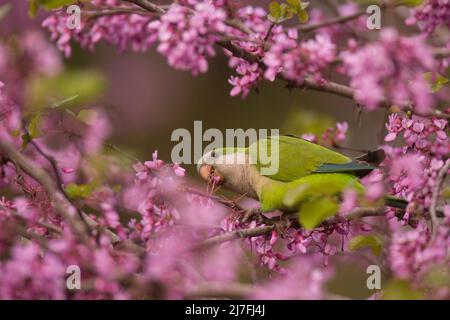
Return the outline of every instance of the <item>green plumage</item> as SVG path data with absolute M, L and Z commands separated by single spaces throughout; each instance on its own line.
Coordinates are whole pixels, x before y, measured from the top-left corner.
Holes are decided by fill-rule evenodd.
M 277 137 L 271 137 L 259 140 L 249 148 L 250 154 L 260 172 L 261 167 L 266 167 L 270 166 L 261 164 L 261 155 L 266 153 L 262 152 L 258 152 L 267 148 L 267 154 L 272 156 L 272 149 L 273 139 L 278 138 L 279 144 L 279 169 L 276 174 L 270 176 L 271 179 L 288 182 L 305 176 L 317 170 L 322 166 L 326 164 L 343 164 L 351 162 L 351 159 L 341 154 L 303 139 L 287 136 L 281 136 Z M 338 171 L 329 171 L 332 172 L 340 172 Z
M 366 174 L 376 168 L 366 163 L 353 161 L 349 158 L 341 154 L 303 139 L 289 136 L 279 136 L 260 140 L 248 149 L 252 159 L 256 159 L 256 167 L 260 173 L 262 168 L 269 166 L 261 164 L 258 151 L 267 149 L 267 155 L 272 155 L 274 139 L 278 137 L 279 147 L 279 169 L 275 174 L 265 176 L 269 179 L 261 185 L 259 196 L 262 211 L 268 212 L 277 209 L 285 211 L 299 211 L 299 219 L 306 227 L 316 227 L 315 223 L 320 223 L 321 219 L 336 214 L 338 209 L 338 198 L 345 189 L 351 188 L 359 193 L 363 192 L 363 187 L 355 175 Z M 313 215 L 313 220 L 302 219 L 307 215 Z M 327 206 L 321 206 L 321 201 Z M 307 212 L 313 210 L 312 214 Z
M 305 200 L 311 198 L 315 198 L 319 199 L 325 197 L 331 196 L 333 197 L 338 196 L 347 188 L 352 188 L 358 192 L 363 192 L 363 187 L 356 177 L 345 173 L 327 173 L 325 174 L 311 174 L 301 178 L 288 182 L 282 182 L 274 180 L 267 180 L 262 186 L 259 196 L 261 204 L 261 209 L 266 212 L 272 211 L 278 209 L 286 211 L 293 211 L 297 210 L 300 203 Z
M 259 199 L 262 211 L 266 212 L 277 210 L 299 212 L 299 222 L 306 228 L 314 228 L 327 218 L 336 214 L 339 208 L 340 197 L 345 190 L 352 189 L 358 194 L 363 193 L 364 189 L 358 178 L 367 174 L 377 167 L 364 161 L 353 161 L 349 158 L 339 153 L 303 139 L 289 136 L 279 136 L 259 140 L 246 149 L 223 149 L 218 151 L 223 154 L 244 153 L 250 155 L 251 165 L 246 167 L 244 176 L 230 177 L 232 190 L 247 190 L 238 186 L 251 185 L 250 195 L 254 191 Z M 276 147 L 274 139 L 278 139 L 278 169 L 275 173 L 265 174 L 263 168 L 269 168 L 274 163 L 267 163 L 267 159 L 276 160 Z M 400 199 L 390 198 L 386 203 L 405 208 L 406 202 Z M 372 154 L 384 153 L 380 151 Z

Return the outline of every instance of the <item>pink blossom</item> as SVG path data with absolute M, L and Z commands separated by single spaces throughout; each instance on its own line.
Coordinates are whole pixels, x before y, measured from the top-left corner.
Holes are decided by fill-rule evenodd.
M 207 57 L 215 56 L 214 43 L 218 38 L 214 33 L 219 33 L 225 31 L 226 27 L 224 22 L 226 15 L 223 10 L 207 3 L 199 3 L 194 6 L 195 11 L 191 15 L 191 11 L 186 7 L 175 4 L 171 5 L 165 14 L 161 17 L 160 21 L 155 21 L 150 24 L 150 28 L 157 31 L 159 42 L 158 51 L 167 57 L 168 64 L 176 69 L 185 70 L 190 70 L 193 74 L 204 73 L 208 70 L 208 66 Z
M 63 11 L 52 14 L 41 24 L 50 31 L 52 40 L 56 41 L 58 48 L 63 52 L 66 57 L 70 56 L 72 51 L 70 43 L 72 39 L 79 42 L 82 47 L 93 50 L 96 44 L 102 40 L 117 46 L 123 51 L 129 48 L 134 51 L 146 51 L 156 40 L 157 36 L 155 30 L 150 24 L 151 18 L 143 15 L 135 14 L 106 15 L 98 18 L 88 25 L 86 22 L 82 22 L 82 29 L 71 29 L 67 28 L 67 23 L 68 15 Z M 121 5 L 121 1 L 99 0 L 93 0 L 93 4 L 100 7 L 104 6 L 117 7 Z
M 322 81 L 322 73 L 326 68 L 335 58 L 335 46 L 326 35 L 317 35 L 315 39 L 311 39 L 298 44 L 295 38 L 292 38 L 280 30 L 275 33 L 273 37 L 273 43 L 268 51 L 265 55 L 263 60 L 267 67 L 263 77 L 272 82 L 280 72 L 286 79 L 294 81 L 301 84 L 308 75 L 318 82 Z
M 417 8 L 411 9 L 411 16 L 406 20 L 406 24 L 411 25 L 418 25 L 420 29 L 427 33 L 431 33 L 439 26 L 445 26 L 450 27 L 450 5 L 448 0 L 426 0 L 422 5 Z
M 413 103 L 417 111 L 424 114 L 430 111 L 434 103 L 429 87 L 422 76 L 426 72 L 433 71 L 436 67 L 434 63 L 432 51 L 419 36 L 409 38 L 400 36 L 395 30 L 389 28 L 381 30 L 380 41 L 366 45 L 359 49 L 353 49 L 342 54 L 346 72 L 351 78 L 351 86 L 357 90 L 356 99 L 369 110 L 374 110 L 386 98 L 399 106 L 404 106 L 408 100 Z
M 233 87 L 230 93 L 231 96 L 236 96 L 241 94 L 244 99 L 249 93 L 252 87 L 258 83 L 262 78 L 262 71 L 257 63 L 250 64 L 246 61 L 241 59 L 236 69 L 239 76 L 230 76 L 229 82 Z

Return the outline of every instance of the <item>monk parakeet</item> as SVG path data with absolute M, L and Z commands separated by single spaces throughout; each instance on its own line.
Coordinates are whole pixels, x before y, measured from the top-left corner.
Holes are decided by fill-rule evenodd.
M 246 148 L 228 148 L 216 149 L 205 153 L 198 163 L 198 171 L 202 178 L 209 181 L 213 178 L 216 183 L 232 191 L 259 200 L 262 212 L 269 212 L 277 209 L 286 212 L 298 211 L 300 223 L 307 228 L 315 227 L 328 217 L 335 215 L 339 209 L 339 198 L 344 190 L 350 188 L 361 194 L 365 189 L 358 179 L 375 169 L 376 165 L 360 160 L 353 160 L 339 153 L 297 137 L 289 136 L 275 136 L 259 140 Z M 270 159 L 278 160 L 278 168 L 275 172 L 265 173 L 270 164 L 262 161 L 262 149 Z M 406 202 L 400 199 L 388 198 L 386 204 L 398 207 L 405 208 Z M 278 152 L 278 157 L 273 156 Z

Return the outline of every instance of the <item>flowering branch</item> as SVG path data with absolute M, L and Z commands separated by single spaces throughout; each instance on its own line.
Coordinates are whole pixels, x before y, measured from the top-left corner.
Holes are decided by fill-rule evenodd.
M 55 183 L 47 172 L 41 168 L 35 165 L 29 160 L 16 150 L 12 144 L 6 141 L 0 141 L 0 150 L 19 168 L 43 186 L 54 203 L 56 209 L 59 214 L 66 219 L 78 238 L 84 243 L 89 244 L 90 242 L 88 235 L 90 234 L 87 226 L 93 229 L 98 228 L 98 223 L 96 222 L 86 214 L 82 212 L 81 217 L 76 214 L 78 209 L 61 193 L 60 188 Z M 122 242 L 118 236 L 110 230 L 106 229 L 105 232 L 111 239 L 113 245 L 122 248 L 130 249 L 136 252 L 142 253 L 146 250 L 130 241 Z
M 289 88 L 309 89 L 321 92 L 326 92 L 351 99 L 358 102 L 358 104 L 366 105 L 358 101 L 360 100 L 358 91 L 352 87 L 326 80 L 318 81 L 316 77 L 309 74 L 304 75 L 299 79 L 288 76 L 283 72 L 277 72 L 276 77 L 281 80 L 286 82 Z M 219 39 L 212 37 L 213 43 L 229 51 L 234 56 L 242 59 L 252 64 L 256 64 L 260 71 L 258 72 L 265 73 L 268 67 L 262 60 L 266 58 L 249 50 L 246 47 L 232 42 L 236 37 L 223 34 Z M 359 17 L 365 13 L 364 9 L 347 16 L 339 17 L 314 25 L 303 26 L 299 27 L 301 31 L 314 30 L 318 28 L 346 22 Z M 147 11 L 159 15 L 169 13 L 171 9 L 167 9 L 163 6 L 157 5 L 147 0 L 123 0 L 133 4 Z M 401 109 L 414 111 L 415 107 L 415 103 L 411 103 L 407 101 L 391 101 L 389 96 L 378 95 L 379 105 L 385 108 L 389 108 L 393 105 L 398 105 Z M 238 19 L 235 18 L 231 19 L 223 19 L 222 22 L 239 30 L 252 38 L 258 39 L 258 34 L 254 32 L 251 28 Z M 192 69 L 193 73 L 204 72 L 206 63 L 205 57 L 200 59 L 205 61 L 203 63 L 197 62 L 198 66 L 189 65 L 194 62 L 189 62 L 182 66 L 180 63 L 180 68 Z M 427 110 L 427 112 L 420 112 L 428 115 L 448 118 L 449 115 L 439 110 Z M 177 4 L 176 7 L 187 15 L 196 13 L 194 9 Z M 262 51 L 270 50 L 271 45 L 267 44 L 264 38 Z M 437 57 L 444 57 L 448 51 L 437 50 Z M 212 35 L 206 34 L 207 35 L 200 34 L 199 37 L 209 37 Z M 267 37 L 274 25 L 271 23 L 270 31 L 265 33 Z M 234 40 L 246 43 L 252 43 L 254 40 L 247 42 L 243 40 Z M 155 26 L 160 24 L 158 19 L 152 22 L 158 22 Z M 387 9 L 387 4 L 382 6 Z
M 279 219 L 269 221 L 275 224 L 265 225 L 259 227 L 246 229 L 240 229 L 209 238 L 192 248 L 193 250 L 202 249 L 214 245 L 238 239 L 255 237 L 270 234 L 276 227 L 276 223 L 279 222 Z M 367 208 L 356 208 L 343 217 L 347 221 L 357 220 L 366 217 L 370 217 L 385 216 L 386 212 L 386 207 L 371 207 Z M 338 223 L 342 220 L 342 216 L 329 218 L 321 224 L 326 226 Z M 289 220 L 291 218 L 296 220 L 297 213 L 293 213 L 286 216 Z
M 6 141 L 0 141 L 0 150 L 17 166 L 43 186 L 54 203 L 58 213 L 67 220 L 78 238 L 85 243 L 90 242 L 87 236 L 88 232 L 85 225 L 76 214 L 76 210 L 72 204 L 67 201 L 46 171 L 36 166 L 15 149 L 13 145 Z

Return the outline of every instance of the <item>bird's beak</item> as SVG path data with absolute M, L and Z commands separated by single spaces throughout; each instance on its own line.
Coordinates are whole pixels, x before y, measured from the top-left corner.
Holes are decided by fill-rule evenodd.
M 211 165 L 204 164 L 200 166 L 199 165 L 198 171 L 200 175 L 204 180 L 209 182 L 213 179 L 216 185 L 220 185 L 224 182 L 224 178 L 222 174 L 213 168 Z

